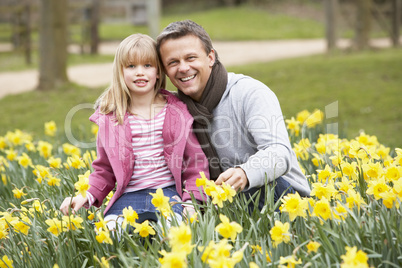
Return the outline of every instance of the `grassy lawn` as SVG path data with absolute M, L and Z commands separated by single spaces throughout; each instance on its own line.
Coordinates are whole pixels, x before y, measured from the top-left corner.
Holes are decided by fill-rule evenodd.
M 393 147 L 402 147 L 402 143 L 397 134 L 402 130 L 402 107 L 400 103 L 402 78 L 399 73 L 402 68 L 402 50 L 390 49 L 381 51 L 351 54 L 326 55 L 286 60 L 228 68 L 228 70 L 249 75 L 265 83 L 276 93 L 280 101 L 284 115 L 289 118 L 304 109 L 311 111 L 317 108 L 324 111 L 326 106 L 338 100 L 339 117 L 332 119 L 331 123 L 338 122 L 340 135 L 350 138 L 356 136 L 360 130 L 364 130 L 367 134 L 376 135 L 381 143 Z M 94 89 L 85 88 L 74 85 L 70 85 L 65 88 L 50 92 L 29 92 L 0 99 L 0 113 L 4 115 L 0 120 L 1 135 L 5 134 L 7 130 L 21 129 L 34 132 L 38 135 L 43 135 L 43 123 L 54 119 L 62 132 L 68 112 L 79 104 L 93 103 L 103 90 L 102 88 Z M 90 127 L 90 123 L 87 119 L 91 113 L 91 109 L 80 109 L 72 119 L 72 128 L 79 132 Z M 170 84 L 169 89 L 174 90 Z
M 339 133 L 349 138 L 355 136 L 361 129 L 372 135 L 377 135 L 381 142 L 390 146 L 402 147 L 402 143 L 395 134 L 402 130 L 402 111 L 399 102 L 402 79 L 399 73 L 402 66 L 402 50 L 387 50 L 353 54 L 341 54 L 294 59 L 229 68 L 229 70 L 249 75 L 267 84 L 278 96 L 285 116 L 290 117 L 304 109 L 312 110 L 317 108 L 325 111 L 325 106 L 338 101 L 339 115 L 335 120 L 339 125 Z M 201 24 L 209 33 L 213 40 L 248 40 L 310 38 L 319 38 L 323 36 L 324 26 L 317 20 L 298 18 L 276 13 L 272 13 L 247 6 L 232 8 L 221 8 L 200 12 L 188 13 L 184 12 L 164 14 L 161 20 L 161 28 L 176 20 L 191 19 Z M 0 99 L 0 111 L 7 115 L 0 119 L 0 136 L 15 128 L 33 131 L 39 134 L 43 133 L 43 123 L 50 120 L 55 120 L 60 128 L 63 128 L 65 118 L 69 110 L 81 103 L 93 103 L 104 88 L 88 89 L 73 84 L 52 92 L 31 92 Z M 134 32 L 148 33 L 147 28 L 125 24 L 102 24 L 100 30 L 101 40 L 119 40 Z M 4 51 L 0 56 L 0 72 L 36 68 L 38 64 L 37 53 L 32 54 L 33 64 L 25 67 L 23 55 Z M 111 55 L 73 55 L 69 55 L 69 65 L 85 63 L 110 62 L 114 59 Z M 83 125 L 88 126 L 87 117 L 91 114 L 89 110 L 80 110 L 73 119 L 73 128 L 77 129 Z M 169 85 L 168 89 L 174 89 Z
M 391 49 L 382 51 L 353 54 L 345 54 L 333 56 L 326 55 L 287 60 L 269 63 L 248 65 L 229 69 L 233 71 L 247 74 L 260 80 L 270 87 L 277 95 L 281 104 L 284 115 L 289 117 L 304 109 L 311 111 L 316 108 L 325 111 L 325 107 L 334 102 L 338 101 L 339 114 L 337 119 L 332 119 L 331 123 L 337 122 L 339 126 L 339 133 L 343 136 L 350 138 L 355 136 L 362 130 L 371 135 L 376 135 L 381 143 L 394 147 L 402 147 L 402 142 L 398 135 L 402 130 L 402 119 L 401 92 L 402 78 L 400 74 L 402 67 L 402 50 Z

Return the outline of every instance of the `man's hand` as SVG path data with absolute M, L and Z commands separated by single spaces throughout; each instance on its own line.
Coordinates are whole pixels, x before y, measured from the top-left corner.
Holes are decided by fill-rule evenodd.
M 236 191 L 241 191 L 246 187 L 248 183 L 248 179 L 243 169 L 237 167 L 235 168 L 230 168 L 224 172 L 220 174 L 216 181 L 214 182 L 218 185 L 220 185 L 224 182 L 227 184 L 231 185 Z
M 88 202 L 88 198 L 86 196 L 85 198 L 81 195 L 77 195 L 79 196 L 71 197 L 67 197 L 62 203 L 60 207 L 61 212 L 65 215 L 68 215 L 69 213 L 69 209 L 71 206 L 71 210 L 73 215 L 87 202 Z

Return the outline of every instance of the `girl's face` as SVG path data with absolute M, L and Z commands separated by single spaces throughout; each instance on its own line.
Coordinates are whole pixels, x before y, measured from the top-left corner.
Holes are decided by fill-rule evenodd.
M 126 85 L 130 91 L 132 97 L 138 97 L 144 95 L 150 94 L 154 94 L 156 80 L 159 78 L 157 66 L 154 65 L 150 62 L 144 61 L 146 62 L 131 62 L 127 63 L 127 66 L 123 66 L 123 72 L 124 80 Z

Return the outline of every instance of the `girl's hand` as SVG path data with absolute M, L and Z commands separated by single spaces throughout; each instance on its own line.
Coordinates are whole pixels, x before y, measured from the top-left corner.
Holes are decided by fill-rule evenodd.
M 191 205 L 185 205 L 183 208 L 183 213 L 184 217 L 188 219 L 188 220 L 195 214 L 195 210 L 193 206 Z
M 71 211 L 73 215 L 82 207 L 83 207 L 86 202 L 88 202 L 88 197 L 85 197 L 85 198 L 81 195 L 77 195 L 79 196 L 71 197 L 67 197 L 62 203 L 60 207 L 61 212 L 65 215 L 68 215 L 69 213 L 69 209 L 71 206 Z

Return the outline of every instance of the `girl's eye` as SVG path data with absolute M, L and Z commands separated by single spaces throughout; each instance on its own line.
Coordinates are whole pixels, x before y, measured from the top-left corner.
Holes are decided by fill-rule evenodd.
M 129 67 L 127 68 L 134 68 L 135 66 L 131 64 L 127 66 Z
M 148 68 L 153 66 L 150 64 L 145 64 L 144 66 Z

